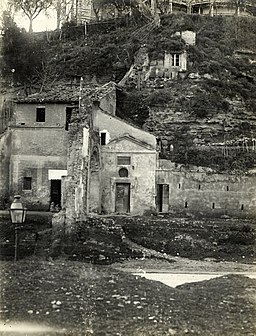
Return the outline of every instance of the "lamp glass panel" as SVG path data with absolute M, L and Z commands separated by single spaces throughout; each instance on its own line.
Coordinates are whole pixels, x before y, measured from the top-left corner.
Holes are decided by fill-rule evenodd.
M 16 209 L 15 210 L 11 210 L 11 217 L 12 223 L 23 223 L 23 213 L 24 213 L 23 209 L 20 210 Z
M 27 211 L 26 208 L 23 210 L 23 217 L 22 221 L 24 224 L 25 220 Z

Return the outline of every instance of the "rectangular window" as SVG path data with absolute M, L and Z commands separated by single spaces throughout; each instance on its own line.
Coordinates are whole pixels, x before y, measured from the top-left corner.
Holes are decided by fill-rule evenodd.
M 131 157 L 129 156 L 118 156 L 117 159 L 117 165 L 130 165 L 131 163 Z
M 32 188 L 32 177 L 24 177 L 23 180 L 23 190 L 31 190 Z
M 106 133 L 102 132 L 100 135 L 100 139 L 101 145 L 106 145 Z
M 36 122 L 45 122 L 45 107 L 37 107 L 36 110 Z
M 178 54 L 173 54 L 172 57 L 172 66 L 174 66 L 179 67 L 180 65 L 180 55 Z

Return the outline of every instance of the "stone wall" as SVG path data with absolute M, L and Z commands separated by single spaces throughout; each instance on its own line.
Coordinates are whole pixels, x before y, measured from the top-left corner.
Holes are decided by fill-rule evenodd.
M 9 123 L 10 123 L 13 116 L 13 113 L 14 105 L 11 99 L 10 94 L 1 94 L 0 99 L 0 134 L 4 132 L 8 127 Z M 0 82 L 0 86 L 1 88 L 1 84 Z
M 115 115 L 116 111 L 116 98 L 117 100 L 116 93 L 116 89 L 115 84 L 114 84 L 111 82 L 106 84 L 101 87 L 101 90 L 104 90 L 104 95 L 101 96 L 103 97 L 99 97 L 100 101 L 99 102 L 99 107 L 104 111 L 112 115 Z
M 85 119 L 79 123 L 72 124 L 68 133 L 68 151 L 67 155 L 68 159 L 67 164 L 67 176 L 63 178 L 63 208 L 66 213 L 66 233 L 71 234 L 74 230 L 76 221 L 82 220 L 88 211 L 88 169 L 90 150 L 90 144 L 88 123 L 85 116 Z
M 200 167 L 186 167 L 178 165 L 166 160 L 159 160 L 159 165 L 156 174 L 156 178 L 157 184 L 165 184 L 169 185 L 169 204 L 168 211 L 172 212 L 201 214 L 202 215 L 219 216 L 224 215 L 242 217 L 254 217 L 256 214 L 256 174 L 252 174 L 237 176 L 238 175 L 218 174 L 214 173 L 211 169 Z
M 0 182 L 0 208 L 2 209 L 6 207 L 8 202 L 9 188 L 9 172 L 10 156 L 11 134 L 10 130 L 5 132 L 5 133 L 0 136 L 0 177 L 1 175 Z
M 101 164 L 100 149 L 100 145 L 99 132 L 91 130 L 90 135 L 90 159 L 89 182 L 89 213 L 101 213 Z
M 142 46 L 138 52 L 135 58 L 134 64 L 133 64 L 128 72 L 120 82 L 119 84 L 127 87 L 140 89 L 143 88 L 154 88 L 160 80 L 162 86 L 166 86 L 168 81 L 172 81 L 173 79 L 177 79 L 181 74 L 187 72 L 187 53 L 185 49 L 180 51 L 166 52 L 155 59 L 150 59 L 147 48 Z M 190 42 L 191 36 L 189 40 L 185 34 L 185 38 Z M 180 32 L 178 36 L 182 37 Z M 176 58 L 178 59 L 176 64 Z

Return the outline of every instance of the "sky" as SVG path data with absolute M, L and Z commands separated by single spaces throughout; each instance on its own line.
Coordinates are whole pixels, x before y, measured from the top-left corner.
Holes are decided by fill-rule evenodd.
M 33 31 L 35 32 L 48 30 L 52 30 L 56 29 L 56 17 L 54 11 L 55 10 L 49 10 L 48 13 L 49 15 L 47 16 L 42 13 L 40 13 L 38 17 L 34 20 L 33 25 Z M 14 17 L 14 20 L 20 28 L 25 28 L 28 32 L 29 25 L 29 21 L 27 17 L 21 13 L 17 13 Z M 6 11 L 7 5 L 7 0 L 0 0 L 0 16 L 2 19 L 2 14 L 5 9 Z

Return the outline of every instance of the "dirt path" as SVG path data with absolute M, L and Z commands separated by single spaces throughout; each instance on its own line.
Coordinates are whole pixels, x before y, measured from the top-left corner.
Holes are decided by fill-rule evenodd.
M 196 260 L 192 260 L 185 258 L 177 257 L 173 257 L 171 262 L 165 260 L 153 259 L 141 259 L 135 260 L 125 261 L 121 263 L 116 263 L 111 266 L 124 271 L 133 272 L 144 272 L 181 273 L 240 273 L 238 272 L 247 273 L 256 273 L 256 262 L 248 264 L 247 263 L 227 262 L 217 262 L 210 259 L 203 261 Z

